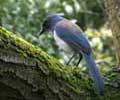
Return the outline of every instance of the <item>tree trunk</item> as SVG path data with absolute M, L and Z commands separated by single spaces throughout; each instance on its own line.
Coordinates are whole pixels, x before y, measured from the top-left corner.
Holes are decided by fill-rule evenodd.
M 109 24 L 112 30 L 113 37 L 113 41 L 115 46 L 116 52 L 115 51 L 116 55 L 117 61 L 117 66 L 120 66 L 120 20 L 119 16 L 120 10 L 119 12 L 120 8 L 120 2 L 119 4 L 120 1 L 118 0 L 104 0 L 106 10 L 107 16 L 108 14 Z
M 80 72 L 79 68 L 75 69 L 74 69 L 70 67 L 64 66 L 58 62 L 55 58 L 51 57 L 44 52 L 39 48 L 29 43 L 21 38 L 1 27 L 0 28 L 0 100 L 112 100 L 119 97 L 120 99 L 120 92 L 116 89 L 112 89 L 109 93 L 107 92 L 103 95 L 98 94 L 95 90 L 94 86 L 90 78 L 84 75 L 80 74 Z

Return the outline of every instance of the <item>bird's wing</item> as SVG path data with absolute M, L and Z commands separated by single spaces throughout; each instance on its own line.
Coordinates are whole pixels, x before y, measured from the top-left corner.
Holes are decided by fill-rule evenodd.
M 71 22 L 68 20 L 65 19 L 61 21 L 56 24 L 55 31 L 60 38 L 64 41 L 71 47 L 75 50 L 79 51 L 83 51 L 81 52 L 89 54 L 91 52 L 91 48 L 89 44 L 87 39 L 86 38 L 82 33 L 83 33 L 81 29 L 75 24 Z

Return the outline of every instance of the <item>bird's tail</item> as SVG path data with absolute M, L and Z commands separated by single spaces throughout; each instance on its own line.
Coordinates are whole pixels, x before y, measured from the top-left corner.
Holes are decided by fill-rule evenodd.
M 92 55 L 90 55 L 84 54 L 85 59 L 87 64 L 89 68 L 89 72 L 95 84 L 98 91 L 100 92 L 104 92 L 104 83 L 101 75 L 97 67 L 96 66 L 96 65 L 93 58 L 92 59 Z

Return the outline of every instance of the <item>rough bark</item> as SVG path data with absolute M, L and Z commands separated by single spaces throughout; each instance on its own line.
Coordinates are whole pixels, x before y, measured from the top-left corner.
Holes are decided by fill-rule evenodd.
M 110 92 L 107 92 L 103 95 L 98 94 L 95 90 L 95 88 L 91 80 L 88 76 L 84 76 L 83 74 L 80 74 L 80 70 L 78 68 L 76 69 L 66 66 L 64 66 L 61 64 L 54 58 L 48 55 L 39 48 L 31 44 L 19 37 L 15 35 L 15 33 L 10 32 L 5 29 L 1 27 L 0 28 L 0 100 L 114 100 L 118 100 L 119 97 L 120 99 L 120 92 L 116 89 L 111 89 Z
M 119 17 L 120 11 L 120 1 L 118 0 L 104 0 L 106 11 L 106 12 L 108 16 L 109 24 L 112 30 L 113 36 L 113 41 L 115 46 L 116 52 L 115 51 L 116 55 L 117 61 L 117 66 L 120 66 L 120 15 Z

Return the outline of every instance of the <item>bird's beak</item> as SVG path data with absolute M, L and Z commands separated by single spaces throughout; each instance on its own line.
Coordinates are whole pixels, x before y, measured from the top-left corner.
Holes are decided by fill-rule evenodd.
M 41 36 L 44 32 L 44 30 L 41 30 L 40 33 Z
M 41 35 L 46 31 L 44 29 L 41 29 L 39 35 Z

